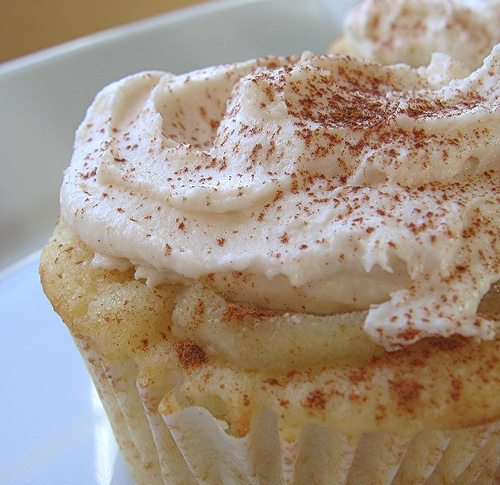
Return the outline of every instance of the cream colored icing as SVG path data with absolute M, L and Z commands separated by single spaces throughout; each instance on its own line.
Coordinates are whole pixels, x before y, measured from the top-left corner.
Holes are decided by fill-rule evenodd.
M 478 68 L 493 46 L 500 42 L 500 0 L 363 0 L 350 11 L 345 20 L 344 31 L 351 54 L 388 64 L 404 62 L 414 66 L 428 65 L 433 52 L 447 53 L 472 69 Z
M 392 351 L 426 336 L 459 334 L 489 339 L 495 336 L 495 323 L 477 315 L 477 305 L 492 283 L 500 279 L 498 166 L 500 115 L 498 108 L 500 47 L 496 47 L 480 69 L 470 74 L 466 68 L 443 55 L 434 56 L 430 66 L 415 69 L 405 64 L 386 66 L 344 56 L 315 56 L 307 52 L 296 58 L 270 58 L 209 68 L 182 75 L 159 72 L 138 73 L 108 86 L 96 97 L 77 133 L 73 158 L 64 178 L 61 194 L 61 213 L 65 222 L 97 253 L 96 264 L 134 265 L 137 278 L 145 278 L 149 284 L 198 278 L 210 283 L 229 298 L 280 310 L 324 314 L 368 308 L 364 329 L 378 343 Z

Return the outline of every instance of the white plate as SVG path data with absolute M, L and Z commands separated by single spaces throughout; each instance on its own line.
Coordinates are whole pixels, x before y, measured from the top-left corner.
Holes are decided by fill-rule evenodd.
M 128 485 L 132 483 L 120 458 L 106 418 L 83 364 L 64 326 L 53 312 L 40 287 L 37 270 L 38 254 L 26 257 L 42 246 L 50 235 L 58 213 L 58 193 L 63 171 L 70 159 L 74 132 L 94 96 L 101 87 L 128 74 L 147 69 L 160 69 L 180 73 L 208 65 L 273 54 L 295 54 L 305 50 L 323 53 L 339 29 L 340 21 L 352 0 L 334 0 L 338 10 L 332 16 L 322 2 L 310 0 L 275 0 L 237 1 L 231 0 L 201 5 L 94 35 L 14 61 L 0 65 L 0 485 L 28 484 L 39 485 Z

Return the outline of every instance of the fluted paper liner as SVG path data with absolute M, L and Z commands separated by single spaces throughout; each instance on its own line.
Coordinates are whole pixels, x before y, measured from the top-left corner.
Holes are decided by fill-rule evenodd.
M 334 485 L 483 484 L 499 483 L 500 475 L 495 478 L 495 472 L 500 464 L 500 422 L 456 430 L 423 430 L 410 439 L 389 434 L 368 432 L 357 437 L 347 436 L 325 426 L 313 425 L 304 427 L 295 441 L 287 442 L 281 437 L 277 412 L 265 408 L 253 417 L 249 434 L 241 439 L 227 434 L 225 423 L 216 419 L 206 408 L 189 406 L 172 413 L 164 412 L 176 402 L 172 392 L 177 384 L 176 372 L 158 372 L 154 379 L 140 377 L 134 363 L 124 361 L 106 365 L 104 358 L 95 354 L 87 339 L 73 335 L 87 364 L 111 423 L 124 458 L 136 483 L 142 485 L 206 484 L 291 485 Z

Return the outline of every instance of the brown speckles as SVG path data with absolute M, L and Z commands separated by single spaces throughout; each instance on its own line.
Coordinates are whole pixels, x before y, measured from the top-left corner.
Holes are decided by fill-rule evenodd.
M 280 237 L 279 239 L 282 244 L 288 244 L 289 242 L 289 237 L 287 232 L 284 232 Z
M 258 321 L 261 320 L 265 320 L 271 317 L 280 315 L 281 313 L 270 310 L 254 307 L 247 307 L 236 304 L 228 303 L 225 308 L 223 313 L 221 317 L 222 320 L 228 322 L 234 322 L 240 324 L 246 320 L 246 319 L 250 319 Z
M 408 413 L 412 414 L 415 413 L 421 403 L 420 402 L 421 394 L 425 388 L 424 386 L 415 379 L 403 377 L 398 377 L 391 380 L 389 380 L 390 395 L 394 398 L 396 405 L 399 408 L 400 412 Z
M 272 386 L 277 386 L 279 385 L 279 381 L 275 378 L 269 378 L 265 380 L 266 383 Z
M 87 180 L 95 177 L 97 173 L 97 167 L 94 167 L 94 168 L 87 172 L 79 174 L 80 178 Z
M 191 339 L 183 339 L 175 342 L 173 346 L 178 358 L 180 365 L 185 368 L 196 367 L 204 364 L 208 362 L 208 359 L 203 349 Z
M 360 368 L 354 369 L 349 372 L 347 377 L 349 381 L 352 385 L 356 385 L 361 382 L 362 382 L 367 379 L 369 375 L 366 370 L 365 368 L 361 367 Z
M 388 414 L 387 406 L 386 406 L 382 404 L 377 404 L 376 407 L 375 418 L 377 421 L 381 421 L 387 418 Z
M 463 388 L 463 381 L 457 378 L 455 378 L 451 380 L 451 385 L 450 396 L 453 401 L 458 401 L 460 398 L 461 392 Z
M 324 391 L 321 389 L 315 389 L 307 394 L 305 401 L 301 404 L 306 408 L 312 410 L 324 410 L 326 407 L 326 399 Z
M 149 340 L 146 338 L 142 338 L 140 341 L 140 350 L 146 351 L 148 349 L 149 345 Z

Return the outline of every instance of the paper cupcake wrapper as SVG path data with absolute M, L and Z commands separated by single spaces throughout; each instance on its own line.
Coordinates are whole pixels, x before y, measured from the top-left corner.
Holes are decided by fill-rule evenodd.
M 198 483 L 270 484 L 394 484 L 493 484 L 500 459 L 500 441 L 497 424 L 459 431 L 429 431 L 418 434 L 414 439 L 402 439 L 392 435 L 367 432 L 358 439 L 351 439 L 325 427 L 311 426 L 304 429 L 296 443 L 285 443 L 280 440 L 276 414 L 266 410 L 253 421 L 251 434 L 242 440 L 229 437 L 205 409 L 188 408 L 171 416 L 164 416 L 165 421 Z
M 297 440 L 293 442 L 285 442 L 280 435 L 278 417 L 275 411 L 264 409 L 253 418 L 250 433 L 244 438 L 231 437 L 225 430 L 225 426 L 206 409 L 199 407 L 187 407 L 171 414 L 161 414 L 162 403 L 177 384 L 175 372 L 158 372 L 154 379 L 140 377 L 134 362 L 126 360 L 107 365 L 83 337 L 73 336 L 91 374 L 108 416 L 122 454 L 137 485 L 222 485 L 307 485 L 394 485 L 495 484 L 500 482 L 500 422 L 459 430 L 425 430 L 410 438 L 402 438 L 389 434 L 367 432 L 358 437 L 346 436 L 324 426 L 312 425 L 302 429 Z

